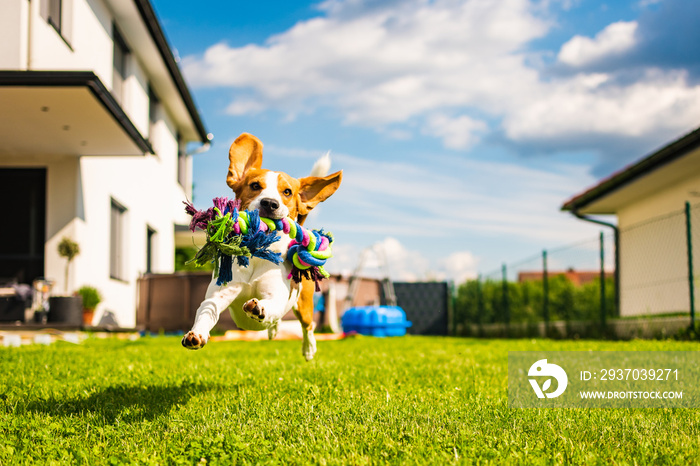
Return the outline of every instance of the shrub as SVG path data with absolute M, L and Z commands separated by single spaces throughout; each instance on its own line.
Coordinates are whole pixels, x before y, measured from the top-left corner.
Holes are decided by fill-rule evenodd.
M 544 292 L 542 280 L 519 282 L 507 282 L 505 287 L 507 294 L 504 299 L 504 283 L 499 280 L 470 280 L 459 286 L 456 291 L 454 307 L 455 323 L 466 323 L 479 324 L 511 322 L 516 323 L 531 323 L 544 321 Z M 600 281 L 596 280 L 581 286 L 576 286 L 562 274 L 548 278 L 548 313 L 549 321 L 600 321 L 601 295 Z M 606 316 L 616 317 L 615 303 L 614 280 L 608 277 L 605 281 L 605 294 Z
M 212 263 L 205 264 L 204 266 L 197 266 L 196 264 L 192 263 L 187 264 L 187 262 L 194 258 L 198 251 L 198 248 L 194 247 L 180 247 L 175 249 L 175 271 L 210 271 L 214 270 L 214 264 Z
M 102 300 L 102 297 L 99 291 L 94 287 L 85 285 L 80 288 L 77 293 L 82 297 L 83 305 L 83 309 L 90 309 L 94 310 L 97 306 Z

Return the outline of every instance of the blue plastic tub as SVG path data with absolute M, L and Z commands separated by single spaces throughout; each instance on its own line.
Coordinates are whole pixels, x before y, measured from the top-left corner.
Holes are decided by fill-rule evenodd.
M 345 333 L 356 332 L 363 335 L 368 335 L 380 337 L 395 336 L 402 336 L 406 334 L 406 328 L 410 327 L 412 323 L 406 320 L 406 314 L 399 306 L 364 306 L 362 307 L 354 307 L 346 310 L 342 317 L 342 325 Z

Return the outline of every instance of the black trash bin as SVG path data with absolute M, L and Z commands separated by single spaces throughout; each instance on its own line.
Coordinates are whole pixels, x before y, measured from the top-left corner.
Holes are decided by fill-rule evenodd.
M 82 315 L 83 311 L 82 306 L 82 298 L 79 296 L 55 296 L 49 298 L 48 323 L 60 323 L 78 326 L 82 326 L 83 320 Z

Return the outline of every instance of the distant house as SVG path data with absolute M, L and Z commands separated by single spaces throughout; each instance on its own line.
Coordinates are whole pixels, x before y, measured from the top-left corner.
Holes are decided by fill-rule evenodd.
M 616 215 L 619 232 L 619 282 L 621 315 L 656 314 L 689 310 L 688 252 L 684 208 L 686 202 L 693 204 L 692 216 L 696 241 L 695 250 L 700 252 L 700 197 L 700 129 L 697 129 L 633 164 L 603 180 L 591 189 L 575 196 L 561 207 L 585 219 L 589 214 Z M 696 260 L 700 260 L 700 254 L 696 253 Z
M 548 271 L 548 278 L 560 276 L 564 276 L 575 286 L 581 286 L 593 282 L 599 282 L 600 278 L 600 271 L 577 271 L 573 269 L 569 269 L 565 271 L 555 271 L 557 270 Z M 518 283 L 533 281 L 543 280 L 543 271 L 524 271 L 518 273 Z M 605 272 L 605 278 L 611 278 L 612 274 L 608 272 Z
M 169 272 L 174 269 L 175 227 L 188 221 L 181 202 L 192 195 L 192 157 L 185 149 L 193 142 L 195 151 L 208 147 L 211 136 L 207 133 L 149 0 L 4 0 L 0 17 L 0 198 L 4 206 L 0 242 L 0 279 L 29 283 L 40 276 L 55 280 L 55 291 L 73 291 L 85 283 L 97 287 L 105 297 L 95 321 L 108 310 L 122 327 L 135 325 L 137 277 L 148 272 Z M 82 250 L 71 266 L 69 283 L 64 283 L 65 260 L 57 254 L 57 245 L 64 236 L 77 242 Z

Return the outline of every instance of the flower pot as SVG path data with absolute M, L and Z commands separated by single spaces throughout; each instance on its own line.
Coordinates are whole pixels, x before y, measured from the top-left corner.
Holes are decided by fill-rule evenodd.
M 79 296 L 57 296 L 49 298 L 49 309 L 47 322 L 52 323 L 63 323 L 78 326 L 82 325 L 83 320 L 82 313 L 83 315 L 82 298 Z
M 94 309 L 83 309 L 83 325 L 86 326 L 92 326 L 92 324 L 94 316 Z
M 40 309 L 41 310 L 36 310 L 33 317 L 34 319 L 34 323 L 42 324 L 46 324 L 47 320 L 47 311 Z

